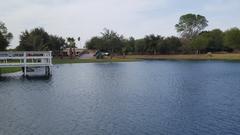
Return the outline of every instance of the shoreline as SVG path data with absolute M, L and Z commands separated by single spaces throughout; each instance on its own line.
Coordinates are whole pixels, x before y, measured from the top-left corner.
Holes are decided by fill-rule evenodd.
M 66 64 L 85 63 L 95 63 L 118 62 L 134 62 L 144 60 L 194 60 L 203 60 L 224 61 L 240 61 L 240 54 L 238 53 L 228 53 L 224 54 L 183 54 L 165 55 L 126 55 L 125 59 L 123 56 L 115 57 L 112 59 L 97 59 L 93 58 L 89 59 L 83 59 L 73 58 L 75 59 L 66 58 L 60 59 L 62 58 L 53 58 L 53 64 Z M 21 68 L 16 67 L 13 68 L 4 68 L 0 69 L 1 73 L 0 71 L 1 74 L 13 73 L 21 71 Z
M 70 59 L 72 58 L 66 58 L 66 57 L 62 59 L 60 58 L 53 58 L 53 65 L 64 64 L 70 64 L 87 63 L 101 63 L 114 62 L 112 63 L 121 62 L 133 62 L 140 61 L 140 59 L 123 58 L 119 58 L 107 59 L 97 59 L 93 58 L 87 59 L 82 59 L 76 58 Z M 19 67 L 11 67 L 7 68 L 0 68 L 0 75 L 2 74 L 15 73 L 21 71 L 21 68 Z
M 131 62 L 140 61 L 140 59 L 126 58 L 118 58 L 114 57 L 113 59 L 107 59 L 109 58 L 103 59 L 97 59 L 93 58 L 87 59 L 81 59 L 76 58 L 74 59 L 66 58 L 60 59 L 62 58 L 53 58 L 53 64 L 67 64 L 82 63 L 99 63 L 114 62 L 112 63 L 119 62 Z
M 133 59 L 150 60 L 214 60 L 231 61 L 240 61 L 240 54 L 236 53 L 230 53 L 226 54 L 186 54 L 162 55 L 129 55 L 125 58 Z

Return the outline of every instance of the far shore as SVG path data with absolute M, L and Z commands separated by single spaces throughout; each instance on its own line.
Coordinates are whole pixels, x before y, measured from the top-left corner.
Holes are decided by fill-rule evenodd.
M 112 59 L 107 58 L 98 60 L 94 58 L 85 59 L 75 58 L 63 58 L 63 59 L 56 57 L 58 58 L 53 58 L 53 64 L 65 64 L 84 63 L 97 63 L 116 62 L 132 62 L 144 60 L 215 60 L 234 61 L 240 61 L 240 53 L 227 53 L 225 54 L 193 54 L 165 55 L 126 55 L 125 57 L 121 56 L 115 57 Z M 8 73 L 12 73 L 21 71 L 21 68 L 2 68 L 0 71 L 3 74 Z
M 129 55 L 125 58 L 129 59 L 133 59 L 150 60 L 235 60 L 240 61 L 240 53 L 225 53 L 223 54 L 184 54 L 168 55 Z

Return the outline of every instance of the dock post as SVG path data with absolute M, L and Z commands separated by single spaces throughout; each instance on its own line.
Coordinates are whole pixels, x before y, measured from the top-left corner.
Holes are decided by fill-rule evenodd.
M 52 64 L 52 51 L 49 51 L 50 59 L 49 58 L 49 63 Z
M 27 75 L 27 63 L 26 52 L 24 52 L 24 77 L 28 76 Z
M 51 66 L 52 64 L 52 51 L 49 51 L 49 57 L 50 57 L 48 61 L 49 62 L 48 71 L 48 76 L 51 76 L 52 72 Z
M 45 76 L 49 77 L 51 75 L 50 70 L 50 66 L 45 66 Z
M 27 74 L 27 68 L 28 67 L 24 66 L 24 75 L 26 78 Z
M 43 67 L 45 68 L 45 76 L 47 76 L 47 66 Z

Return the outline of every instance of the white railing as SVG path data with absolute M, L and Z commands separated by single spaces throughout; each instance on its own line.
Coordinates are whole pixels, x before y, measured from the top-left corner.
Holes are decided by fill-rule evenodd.
M 49 69 L 52 65 L 52 52 L 50 51 L 28 51 L 24 52 L 18 51 L 14 52 L 8 51 L 6 52 L 0 52 L 0 68 L 3 67 L 20 67 L 24 68 L 24 74 L 25 76 L 27 71 L 27 67 L 49 67 Z
M 0 66 L 4 64 L 5 66 L 8 62 L 11 66 L 14 62 L 14 64 L 20 63 L 18 64 L 32 64 L 37 63 L 48 64 L 52 64 L 52 52 L 50 51 L 29 51 L 27 52 L 0 52 Z M 18 60 L 20 61 L 17 61 Z
M 25 57 L 29 58 L 36 57 L 42 57 L 40 58 L 45 57 L 52 57 L 51 52 L 52 51 L 28 51 L 26 52 L 0 52 L 0 59 L 16 59 Z

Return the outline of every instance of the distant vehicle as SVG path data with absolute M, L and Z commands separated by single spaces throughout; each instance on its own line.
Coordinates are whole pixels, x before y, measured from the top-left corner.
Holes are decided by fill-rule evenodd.
M 105 56 L 109 56 L 111 54 L 108 52 L 103 52 L 101 53 Z
M 96 51 L 97 52 L 93 55 L 96 56 L 100 54 L 104 56 L 110 56 L 110 53 L 108 52 Z

